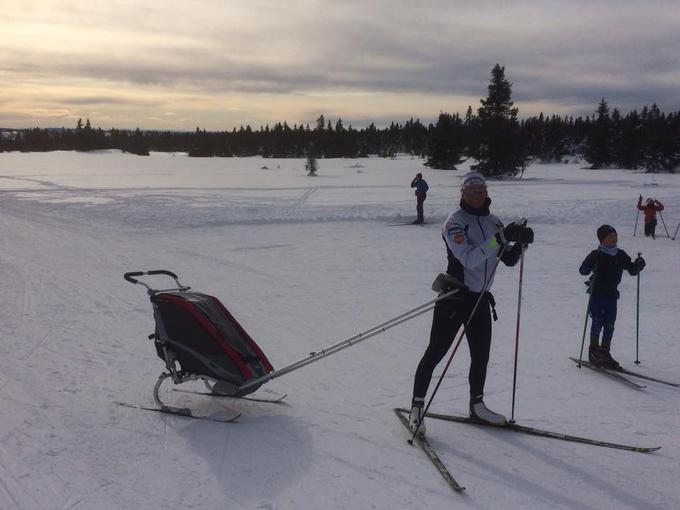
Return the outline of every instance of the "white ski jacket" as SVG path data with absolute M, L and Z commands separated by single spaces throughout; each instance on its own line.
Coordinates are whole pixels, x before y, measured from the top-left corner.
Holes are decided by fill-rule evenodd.
M 442 235 L 447 247 L 448 265 L 447 272 L 463 283 L 470 291 L 478 293 L 485 289 L 489 291 L 492 285 L 494 276 L 493 272 L 494 264 L 502 245 L 497 238 L 496 233 L 503 244 L 508 244 L 503 235 L 503 224 L 497 217 L 489 213 L 490 198 L 481 210 L 473 210 L 461 202 L 461 208 L 450 215 L 443 226 Z M 515 265 L 521 253 L 517 245 L 505 250 L 501 259 L 508 266 Z

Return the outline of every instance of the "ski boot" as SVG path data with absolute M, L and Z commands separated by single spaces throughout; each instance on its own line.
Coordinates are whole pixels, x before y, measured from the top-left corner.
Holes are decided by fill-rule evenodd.
M 601 348 L 600 351 L 601 351 L 602 363 L 600 366 L 605 369 L 616 370 L 620 369 L 620 365 L 611 355 L 609 350 L 605 348 Z
M 590 345 L 588 354 L 588 358 L 589 362 L 592 366 L 601 368 L 605 368 L 606 362 L 607 361 L 602 348 L 597 345 Z
M 413 404 L 410 412 L 409 419 L 409 426 L 410 430 L 415 434 L 417 430 L 417 435 L 424 438 L 426 431 L 426 427 L 424 423 L 424 399 L 413 399 Z
M 492 411 L 487 408 L 483 401 L 482 396 L 473 397 L 470 402 L 470 418 L 477 422 L 500 426 L 507 423 L 506 417 Z

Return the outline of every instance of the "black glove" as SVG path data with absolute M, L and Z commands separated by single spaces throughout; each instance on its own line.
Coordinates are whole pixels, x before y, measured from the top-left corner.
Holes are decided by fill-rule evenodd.
M 532 229 L 528 227 L 512 222 L 505 227 L 503 231 L 504 236 L 507 241 L 514 242 L 518 242 L 527 245 L 533 243 L 534 239 L 534 234 Z
M 635 259 L 634 263 L 639 273 L 646 265 L 646 263 L 644 259 L 640 256 L 639 256 Z

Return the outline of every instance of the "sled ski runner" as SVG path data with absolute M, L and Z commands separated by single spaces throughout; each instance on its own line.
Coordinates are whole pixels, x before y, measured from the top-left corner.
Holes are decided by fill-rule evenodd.
M 641 390 L 647 387 L 629 379 L 621 374 L 626 372 L 620 370 L 610 369 L 595 366 L 586 361 L 582 360 L 580 362 L 577 358 L 570 357 L 570 359 L 578 365 L 584 366 L 594 371 L 601 373 L 610 377 L 615 380 L 627 385 L 635 389 Z M 632 376 L 634 374 L 627 374 Z
M 283 403 L 283 400 L 287 397 L 287 393 L 277 398 L 270 399 L 257 397 L 243 396 L 238 396 L 228 395 L 217 393 L 213 393 L 205 391 L 189 390 L 177 388 L 173 388 L 172 391 L 219 398 L 229 398 L 239 400 L 243 400 L 255 402 L 268 403 L 272 403 L 276 404 Z
M 124 402 L 115 402 L 120 406 L 141 410 L 157 412 L 165 414 L 169 414 L 204 421 L 209 421 L 225 423 L 235 423 L 242 413 L 240 413 L 230 418 L 223 418 L 204 415 L 199 415 L 193 414 L 190 410 L 185 408 L 163 407 L 158 408 L 156 407 L 143 406 Z
M 435 419 L 482 426 L 496 428 L 506 429 L 527 434 L 570 442 L 574 442 L 596 446 L 618 449 L 642 453 L 648 453 L 656 451 L 661 447 L 643 447 L 603 441 L 560 433 L 517 424 L 508 422 L 503 425 L 495 425 L 481 422 L 465 416 L 439 414 L 428 412 L 424 417 Z M 404 409 L 396 409 L 402 413 L 409 413 Z
M 417 435 L 414 440 L 425 453 L 452 489 L 458 492 L 465 490 L 465 487 L 460 485 L 453 477 L 448 470 L 425 437 Z M 410 429 L 408 421 L 404 413 L 409 413 L 405 410 L 396 408 L 394 411 L 400 421 L 410 433 Z

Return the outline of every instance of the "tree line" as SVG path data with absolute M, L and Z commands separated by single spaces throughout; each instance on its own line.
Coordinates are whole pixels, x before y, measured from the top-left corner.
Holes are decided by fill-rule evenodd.
M 469 157 L 476 161 L 475 168 L 486 175 L 517 175 L 532 161 L 559 162 L 571 154 L 583 158 L 593 169 L 606 168 L 644 169 L 649 172 L 674 171 L 680 167 L 680 112 L 662 113 L 656 104 L 623 115 L 616 109 L 611 110 L 603 97 L 592 116 L 578 117 L 541 114 L 520 120 L 512 99 L 512 85 L 505 77 L 505 68 L 497 64 L 491 71 L 487 97 L 480 100 L 480 105 L 475 111 L 470 105 L 464 115 L 441 112 L 436 122 L 426 125 L 414 118 L 403 124 L 393 122 L 388 127 L 378 128 L 373 124 L 361 129 L 345 126 L 340 118 L 333 123 L 321 115 L 313 126 L 278 123 L 254 129 L 248 125 L 226 131 L 208 131 L 197 127 L 194 132 L 126 130 L 93 128 L 89 119 L 79 119 L 75 128 L 6 130 L 0 135 L 0 151 L 102 150 L 118 149 L 135 154 L 148 155 L 150 151 L 185 152 L 194 157 L 244 157 L 257 155 L 267 158 L 355 158 L 376 155 L 390 158 L 401 152 L 425 158 L 428 166 L 439 169 L 453 169 Z

